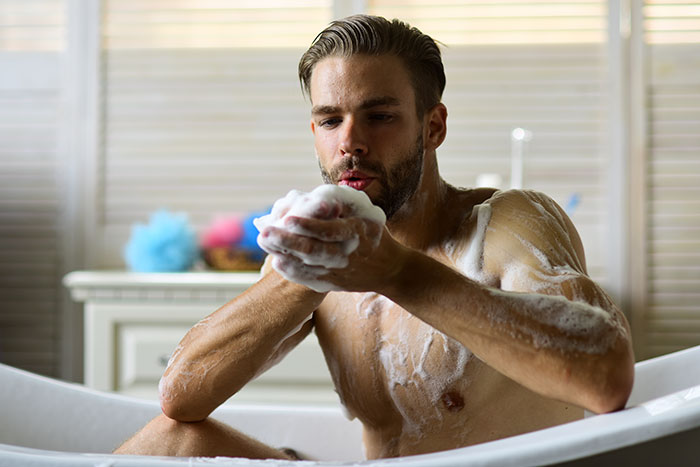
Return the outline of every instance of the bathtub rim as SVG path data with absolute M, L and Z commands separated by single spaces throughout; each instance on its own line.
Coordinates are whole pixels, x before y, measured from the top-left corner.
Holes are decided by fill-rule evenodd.
M 588 417 L 581 420 L 549 428 L 472 446 L 434 453 L 377 461 L 339 462 L 333 461 L 311 462 L 307 465 L 390 465 L 433 466 L 468 465 L 542 465 L 572 461 L 612 451 L 694 429 L 700 426 L 700 383 L 635 404 L 621 411 Z M 190 458 L 150 458 L 143 456 L 116 456 L 109 454 L 89 454 L 77 452 L 44 450 L 0 443 L 0 465 L 53 465 L 56 459 L 70 459 L 71 465 L 77 462 L 93 465 L 98 461 L 123 465 L 155 465 L 164 466 L 201 465 Z M 700 346 L 636 363 L 636 370 L 645 371 L 659 369 L 672 359 L 676 366 L 686 367 L 693 357 L 700 356 Z M 92 395 L 105 394 L 78 384 L 57 380 L 3 365 L 10 370 L 43 380 L 70 390 Z M 302 465 L 305 463 L 285 463 L 227 458 L 228 465 Z M 236 406 L 235 410 L 251 411 L 289 409 L 289 406 Z M 146 401 L 123 395 L 108 393 L 108 397 L 139 404 L 153 405 L 154 401 Z M 337 413 L 339 409 L 330 407 L 320 409 Z M 513 459 L 513 448 L 518 445 L 517 459 Z M 5 464 L 12 457 L 18 464 Z M 654 371 L 644 377 L 648 379 L 655 377 Z M 295 407 L 289 413 L 307 408 Z M 203 465 L 213 465 L 208 459 Z M 217 465 L 227 465 L 223 461 Z
M 700 396 L 685 400 L 684 396 L 691 392 L 700 394 L 700 384 L 618 412 L 593 416 L 577 421 L 537 431 L 472 446 L 434 453 L 373 461 L 345 462 L 329 461 L 292 463 L 281 461 L 257 461 L 245 459 L 229 458 L 198 460 L 194 458 L 158 458 L 142 456 L 117 456 L 109 454 L 90 454 L 36 449 L 4 444 L 0 444 L 0 465 L 9 460 L 40 465 L 45 460 L 47 465 L 56 460 L 95 466 L 95 462 L 116 462 L 120 465 L 168 466 L 199 465 L 307 465 L 330 466 L 401 465 L 417 467 L 444 467 L 457 465 L 470 466 L 490 465 L 509 466 L 523 466 L 544 465 L 572 461 L 608 452 L 694 429 L 700 426 Z M 650 412 L 650 404 L 664 399 L 682 399 L 685 401 L 655 415 Z

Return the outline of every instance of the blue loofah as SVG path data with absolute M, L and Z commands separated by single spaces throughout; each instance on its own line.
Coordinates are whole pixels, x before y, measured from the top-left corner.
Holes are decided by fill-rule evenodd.
M 133 225 L 130 239 L 124 250 L 124 257 L 128 266 L 132 271 L 141 272 L 176 272 L 188 270 L 194 263 L 198 255 L 198 250 L 196 234 L 189 225 L 185 214 L 172 214 L 163 209 L 152 214 L 148 225 L 138 224 Z
M 271 208 L 262 212 L 254 213 L 245 218 L 242 223 L 243 229 L 243 236 L 237 246 L 250 254 L 252 260 L 257 261 L 262 261 L 266 254 L 258 245 L 257 241 L 257 237 L 259 233 L 258 229 L 254 226 L 253 221 L 255 218 L 270 214 Z

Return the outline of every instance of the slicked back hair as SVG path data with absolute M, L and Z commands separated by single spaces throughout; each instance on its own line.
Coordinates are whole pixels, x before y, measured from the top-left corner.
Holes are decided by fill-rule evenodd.
M 390 55 L 398 57 L 403 63 L 410 76 L 415 95 L 417 115 L 421 118 L 425 111 L 440 102 L 446 81 L 440 51 L 435 41 L 429 36 L 397 19 L 390 21 L 382 17 L 366 15 L 355 15 L 343 19 L 334 21 L 316 37 L 307 51 L 301 57 L 298 68 L 299 79 L 304 92 L 310 97 L 311 78 L 315 65 L 321 60 L 329 56 L 350 57 L 357 54 L 373 56 Z

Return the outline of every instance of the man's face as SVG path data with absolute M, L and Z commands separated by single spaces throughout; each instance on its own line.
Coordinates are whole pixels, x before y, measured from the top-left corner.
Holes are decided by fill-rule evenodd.
M 315 147 L 324 182 L 349 186 L 366 192 L 373 202 L 384 210 L 389 219 L 414 194 L 419 185 L 423 167 L 423 123 L 416 115 L 415 98 L 408 74 L 400 60 L 392 56 L 376 57 L 357 55 L 349 58 L 327 57 L 315 66 L 311 80 L 312 119 L 311 127 L 315 137 Z

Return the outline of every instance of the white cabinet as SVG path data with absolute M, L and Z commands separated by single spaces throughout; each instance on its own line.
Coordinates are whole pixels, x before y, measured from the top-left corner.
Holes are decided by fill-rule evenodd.
M 72 272 L 64 278 L 65 285 L 70 288 L 74 299 L 84 303 L 85 327 L 85 384 L 92 388 L 148 398 L 157 398 L 157 385 L 171 353 L 190 327 L 228 301 L 244 291 L 258 279 L 258 273 L 214 273 L 204 272 L 160 274 L 149 274 L 118 272 L 86 272 Z M 313 332 L 280 363 L 250 383 L 230 399 L 228 403 L 245 402 L 324 404 L 336 404 L 337 400 L 327 368 L 316 338 Z

